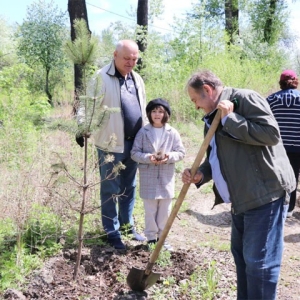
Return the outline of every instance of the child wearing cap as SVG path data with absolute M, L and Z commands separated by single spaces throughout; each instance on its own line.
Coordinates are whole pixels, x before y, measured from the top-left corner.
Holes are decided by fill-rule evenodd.
M 172 127 L 167 123 L 171 114 L 171 110 L 167 101 L 158 97 L 148 103 L 146 109 L 147 116 L 150 123 L 140 129 L 135 138 L 131 154 L 131 158 L 138 163 L 140 184 L 140 197 L 143 199 L 145 212 L 145 234 L 149 244 L 155 244 L 158 240 L 164 228 L 171 210 L 172 202 L 175 192 L 175 163 L 183 159 L 185 155 L 185 149 L 183 145 L 178 131 Z M 166 241 L 164 247 L 168 250 L 172 250 L 171 246 Z
M 279 126 L 282 139 L 286 152 L 295 175 L 297 186 L 298 184 L 298 179 L 300 168 L 300 93 L 297 89 L 298 83 L 298 77 L 294 70 L 284 70 L 280 76 L 279 82 L 280 90 L 267 97 L 267 100 Z M 295 207 L 296 199 L 296 188 L 291 194 L 287 217 L 292 217 L 293 211 Z

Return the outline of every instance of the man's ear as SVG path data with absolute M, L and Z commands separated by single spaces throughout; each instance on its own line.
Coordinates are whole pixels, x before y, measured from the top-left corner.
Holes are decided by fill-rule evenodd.
M 212 95 L 213 90 L 211 86 L 206 84 L 205 85 L 204 83 L 203 88 L 204 93 L 210 96 Z

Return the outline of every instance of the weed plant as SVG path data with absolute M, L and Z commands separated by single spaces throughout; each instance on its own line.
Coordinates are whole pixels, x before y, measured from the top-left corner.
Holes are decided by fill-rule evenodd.
M 161 267 L 165 267 L 170 266 L 172 265 L 171 258 L 171 252 L 167 250 L 163 249 L 160 251 L 159 255 L 156 261 L 156 264 Z M 153 252 L 156 246 L 155 244 L 151 244 L 149 246 L 148 244 L 149 251 Z
M 192 275 L 191 275 L 189 280 L 182 282 L 179 291 L 181 296 L 186 298 L 195 300 L 197 299 L 210 300 L 215 299 L 218 293 L 217 286 L 219 276 L 216 269 L 216 263 L 217 262 L 213 261 L 208 264 L 206 271 L 202 268 L 198 267 Z

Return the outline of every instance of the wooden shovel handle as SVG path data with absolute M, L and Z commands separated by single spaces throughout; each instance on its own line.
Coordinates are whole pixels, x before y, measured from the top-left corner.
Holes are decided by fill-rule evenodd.
M 146 267 L 145 274 L 149 275 L 153 267 L 155 262 L 157 259 L 174 220 L 175 219 L 183 201 L 186 195 L 190 185 L 190 183 L 184 184 L 176 201 L 165 226 L 159 239 L 154 250 L 151 255 L 148 263 Z M 191 177 L 193 178 L 197 171 L 198 167 L 199 167 L 208 147 L 213 136 L 219 124 L 221 117 L 221 112 L 222 111 L 218 110 L 210 127 L 205 137 L 198 153 L 192 166 L 191 171 Z

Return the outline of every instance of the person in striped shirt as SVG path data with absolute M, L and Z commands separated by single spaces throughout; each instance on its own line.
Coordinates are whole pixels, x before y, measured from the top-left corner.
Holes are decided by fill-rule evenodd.
M 267 97 L 267 100 L 280 128 L 280 132 L 285 149 L 296 178 L 297 186 L 298 184 L 298 179 L 300 168 L 300 91 L 297 90 L 298 84 L 298 77 L 294 70 L 285 70 L 281 73 L 279 82 L 280 90 Z M 296 199 L 296 195 L 297 187 L 291 194 L 287 217 L 292 217 L 293 211 L 295 207 Z

